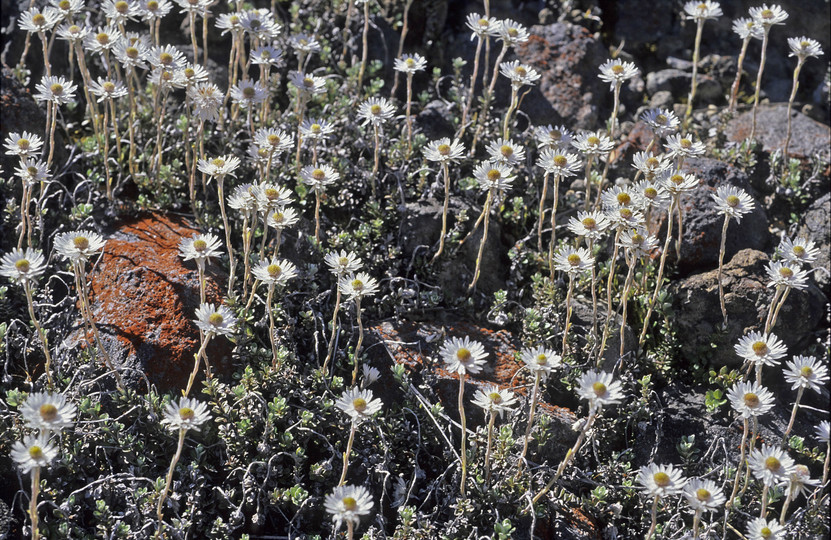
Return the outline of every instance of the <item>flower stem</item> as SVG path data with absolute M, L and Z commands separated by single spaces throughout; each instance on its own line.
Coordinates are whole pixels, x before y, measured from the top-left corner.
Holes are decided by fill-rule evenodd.
M 792 119 L 791 112 L 798 88 L 799 84 L 798 77 L 805 59 L 800 57 L 797 65 L 794 71 L 793 78 L 793 83 L 791 93 L 789 99 L 787 111 L 787 130 L 786 137 L 783 149 L 783 164 L 787 169 L 789 156 L 789 148 L 792 132 Z
M 479 69 L 479 61 L 481 53 L 483 41 L 482 37 L 478 36 L 477 46 L 474 58 L 474 63 L 469 86 L 468 93 L 462 114 L 459 131 L 456 135 L 456 138 L 460 138 L 463 136 L 467 126 L 467 120 L 470 109 L 472 105 L 476 82 Z
M 723 317 L 723 325 L 726 329 L 727 321 L 727 313 L 726 309 L 722 279 L 723 271 L 723 265 L 726 243 L 726 236 L 730 217 L 729 214 L 725 213 L 725 218 L 723 224 L 722 232 L 719 255 L 719 264 L 717 278 L 719 293 L 720 306 Z
M 466 373 L 461 373 L 459 377 L 460 385 L 458 395 L 458 404 L 461 427 L 461 450 L 460 454 L 461 466 L 460 494 L 465 497 L 465 489 L 467 469 L 466 442 L 467 436 L 466 425 L 466 421 L 463 398 L 464 393 Z
M 490 485 L 491 474 L 490 461 L 492 445 L 494 422 L 495 424 L 495 412 L 491 410 L 487 430 L 487 442 L 485 458 L 486 486 Z
M 24 283 L 24 289 L 27 300 L 28 308 L 31 320 L 39 336 L 45 357 L 45 371 L 47 378 L 48 387 L 51 391 L 54 386 L 50 368 L 52 360 L 48 345 L 46 333 L 41 326 L 35 314 L 31 286 L 31 284 L 27 279 Z
M 518 94 L 518 85 L 512 85 L 512 92 L 511 97 L 510 104 L 505 116 L 503 123 L 503 139 L 508 140 L 509 138 L 509 129 L 510 119 L 513 113 L 517 106 Z
M 691 88 L 685 113 L 684 128 L 686 129 L 692 114 L 694 98 L 695 98 L 697 86 L 697 82 L 698 66 L 700 54 L 700 46 L 705 18 L 698 18 L 693 57 Z
M 549 243 L 549 252 L 548 256 L 550 276 L 552 282 L 554 278 L 554 251 L 556 243 L 556 215 L 558 200 L 558 192 L 561 175 L 559 173 L 555 175 L 553 183 L 554 184 L 553 203 L 551 214 L 551 235 Z
M 407 72 L 407 97 L 406 114 L 407 136 L 407 152 L 406 156 L 408 160 L 412 152 L 412 136 L 413 120 L 411 115 L 412 97 L 412 84 L 413 76 L 412 72 Z
M 645 536 L 646 540 L 651 540 L 655 532 L 657 525 L 657 509 L 660 498 L 658 495 L 656 495 L 653 502 L 651 509 L 651 525 L 649 530 Z
M 444 193 L 445 193 L 443 206 L 442 221 L 442 230 L 440 238 L 440 242 L 438 250 L 431 260 L 431 264 L 435 262 L 441 254 L 443 252 L 447 227 L 447 218 L 449 205 L 450 185 L 448 166 L 446 162 L 442 162 L 443 173 L 444 177 Z
M 269 286 L 266 304 L 266 309 L 268 313 L 269 323 L 269 335 L 273 358 L 272 361 L 272 366 L 274 370 L 279 370 L 279 365 L 276 342 L 275 331 L 275 327 L 272 306 L 273 294 L 275 286 L 272 282 Z
M 702 511 L 700 508 L 695 511 L 693 522 L 693 539 L 698 540 L 699 536 L 700 519 Z
M 784 433 L 782 440 L 782 444 L 783 448 L 787 446 L 788 437 L 793 427 L 798 409 L 799 404 L 805 388 L 801 385 L 798 390 L 798 391 L 792 411 L 789 423 Z
M 180 458 L 184 445 L 186 430 L 185 428 L 180 428 L 176 452 L 175 453 L 170 465 L 166 478 L 165 487 L 158 502 L 156 511 L 158 523 L 155 538 L 161 538 L 161 535 L 164 529 L 163 514 L 163 506 L 169 492 L 172 481 L 172 477 L 174 473 L 176 464 Z
M 532 499 L 532 504 L 537 502 L 544 494 L 548 492 L 553 485 L 562 475 L 567 466 L 579 450 L 588 432 L 593 425 L 598 413 L 597 407 L 591 406 L 590 410 L 584 426 L 572 448 L 568 450 L 563 460 L 560 464 L 555 474 L 542 490 Z
M 481 240 L 477 257 L 474 277 L 468 288 L 469 291 L 473 289 L 477 282 L 480 274 L 480 268 L 484 250 L 488 235 L 490 210 L 491 202 L 492 202 L 494 189 L 492 187 L 488 193 L 483 211 L 484 221 L 483 235 Z
M 368 43 L 369 21 L 369 2 L 364 2 L 364 21 L 362 37 L 362 57 L 358 75 L 357 88 L 357 93 L 359 97 L 361 94 L 361 89 L 365 71 L 368 55 Z
M 538 251 L 542 253 L 542 232 L 544 220 L 545 203 L 546 201 L 548 186 L 549 173 L 546 170 L 543 180 L 543 184 L 539 207 L 539 214 L 537 230 L 538 234 Z M 556 198 L 555 200 L 555 206 L 556 204 Z
M 315 243 L 319 245 L 320 239 L 320 207 L 321 199 L 320 188 L 316 189 L 315 190 L 316 199 L 315 204 Z
M 742 75 L 742 67 L 751 37 L 749 34 L 743 41 L 741 51 L 738 58 L 737 67 L 737 74 L 731 89 L 730 101 L 728 109 L 731 113 L 735 111 L 738 92 Z
M 225 236 L 229 260 L 228 296 L 233 295 L 233 288 L 235 280 L 235 275 L 236 263 L 233 249 L 231 241 L 231 232 L 225 208 L 224 187 L 224 174 L 217 176 L 217 189 L 220 208 L 225 232 Z
M 40 474 L 41 470 L 40 466 L 36 465 L 32 468 L 31 475 L 31 489 L 32 493 L 29 506 L 29 512 L 32 525 L 32 530 L 31 532 L 33 540 L 38 540 L 40 537 L 38 526 L 39 521 L 37 507 L 37 503 L 40 487 Z
M 343 454 L 343 464 L 342 473 L 339 482 L 338 486 L 341 486 L 345 484 L 349 463 L 349 457 L 351 453 L 357 426 L 356 422 L 353 421 L 351 424 L 350 434 L 348 439 L 346 451 Z
M 761 52 L 761 58 L 756 83 L 754 98 L 754 104 L 752 118 L 752 125 L 750 134 L 748 139 L 753 140 L 755 136 L 756 128 L 758 107 L 762 78 L 766 60 L 766 50 L 768 45 L 769 33 L 769 27 L 765 27 L 764 30 L 762 47 Z
M 760 512 L 760 518 L 765 519 L 767 511 L 768 499 L 769 485 L 765 484 L 762 491 L 761 500 L 762 504 Z
M 727 518 L 727 514 L 732 506 L 735 497 L 738 491 L 739 481 L 741 474 L 742 468 L 744 464 L 746 452 L 746 445 L 749 428 L 749 423 L 747 418 L 743 418 L 743 432 L 740 450 L 740 456 L 735 475 L 733 488 L 730 496 L 727 500 L 726 504 L 727 512 L 726 510 L 725 521 Z
M 632 254 L 624 286 L 623 295 L 621 303 L 622 307 L 622 315 L 620 329 L 620 343 L 619 356 L 623 356 L 625 348 L 625 331 L 627 316 L 627 308 L 628 300 L 634 278 L 634 270 L 637 263 L 637 258 Z
M 183 393 L 184 398 L 188 396 L 199 370 L 200 362 L 201 358 L 205 355 L 206 348 L 213 335 L 209 333 L 203 337 L 200 347 L 195 357 L 195 361 L 193 370 L 189 378 L 186 389 Z
M 567 342 L 568 334 L 572 312 L 572 297 L 574 285 L 574 279 L 573 274 L 569 273 L 569 282 L 566 300 L 566 319 L 563 331 L 562 350 L 564 356 L 567 348 Z
M 338 327 L 338 317 L 341 301 L 341 291 L 337 284 L 335 285 L 336 293 L 336 299 L 332 321 L 332 330 L 327 352 L 327 356 L 324 362 L 322 370 L 324 377 L 328 372 L 328 365 L 333 356 L 336 336 Z
M 648 306 L 646 315 L 644 319 L 642 331 L 639 340 L 639 345 L 643 345 L 649 326 L 649 322 L 662 285 L 664 268 L 672 237 L 672 233 L 673 223 L 672 218 L 674 206 L 678 203 L 678 195 L 674 195 L 667 213 L 667 232 L 664 246 L 662 252 L 660 261 L 658 274 L 656 280 L 656 285 Z
M 359 331 L 359 336 L 354 355 L 354 366 L 352 376 L 352 385 L 354 386 L 356 383 L 360 361 L 360 354 L 364 336 L 364 330 L 362 322 L 361 309 L 361 297 L 357 296 L 355 299 Z
M 780 515 L 780 525 L 784 525 L 785 520 L 788 508 L 794 497 L 794 493 L 793 489 L 788 489 L 788 493 L 784 502 L 782 508 Z
M 605 348 L 612 317 L 614 313 L 612 306 L 612 288 L 616 266 L 616 263 L 619 251 L 619 241 L 622 228 L 618 227 L 615 234 L 612 258 L 611 257 L 609 273 L 607 280 L 607 318 L 604 325 L 602 338 L 597 361 L 599 366 Z
M 526 428 L 522 453 L 521 452 L 518 463 L 517 478 L 522 470 L 527 453 L 533 427 L 536 406 L 538 399 L 539 387 L 541 379 L 541 372 L 537 371 L 536 373 L 529 413 L 528 423 Z

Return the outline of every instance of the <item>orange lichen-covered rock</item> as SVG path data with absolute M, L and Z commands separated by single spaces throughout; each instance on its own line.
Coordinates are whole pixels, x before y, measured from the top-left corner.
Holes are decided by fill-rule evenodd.
M 197 267 L 191 260 L 186 264 L 178 254 L 179 241 L 198 232 L 181 218 L 156 214 L 151 214 L 123 223 L 107 239 L 103 254 L 91 273 L 90 280 L 93 309 L 105 346 L 126 381 L 133 381 L 135 387 L 142 389 L 142 373 L 162 391 L 175 391 L 185 387 L 200 343 L 198 330 L 193 321 L 200 300 Z M 230 371 L 230 343 L 224 338 L 215 338 L 208 347 L 207 352 L 213 373 L 223 374 Z M 208 302 L 216 303 L 222 301 L 214 264 L 208 264 L 206 284 Z

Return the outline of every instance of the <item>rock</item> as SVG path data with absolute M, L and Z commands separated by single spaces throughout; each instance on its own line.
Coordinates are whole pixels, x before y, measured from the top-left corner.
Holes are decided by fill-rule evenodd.
M 415 127 L 424 134 L 428 140 L 435 140 L 444 137 L 454 138 L 455 130 L 450 120 L 452 116 L 451 107 L 443 101 L 439 100 L 433 100 L 426 105 L 422 111 L 418 113 L 415 119 Z
M 831 128 L 814 120 L 799 112 L 794 108 L 791 113 L 792 119 L 792 136 L 789 149 L 790 156 L 803 159 L 819 158 L 827 162 L 831 160 Z M 768 105 L 760 105 L 757 115 L 756 133 L 755 137 L 760 142 L 764 152 L 771 153 L 783 149 L 787 131 L 787 104 L 783 103 Z M 741 114 L 729 122 L 725 130 L 725 134 L 730 141 L 740 143 L 749 137 L 752 127 L 752 111 L 748 111 Z
M 0 129 L 0 136 L 4 141 L 10 133 L 28 131 L 40 136 L 44 140 L 44 144 L 48 146 L 48 136 L 43 136 L 46 128 L 46 116 L 44 110 L 39 107 L 29 90 L 22 85 L 9 68 L 3 66 L 2 73 L 2 82 L 0 86 L 0 116 L 3 120 Z M 19 166 L 19 159 L 14 156 L 7 156 L 4 151 L 0 159 L 5 174 L 11 175 L 15 168 Z M 20 183 L 16 180 L 15 185 Z
M 517 59 L 536 68 L 542 74 L 537 87 L 527 95 L 521 108 L 531 117 L 534 124 L 561 123 L 576 129 L 593 129 L 599 121 L 607 117 L 611 113 L 612 97 L 607 84 L 598 78 L 598 67 L 610 57 L 600 41 L 582 27 L 562 22 L 543 26 L 533 26 L 530 30 L 531 36 L 528 42 L 519 46 L 515 52 Z
M 674 322 L 678 330 L 677 335 L 680 341 L 680 353 L 686 362 L 704 362 L 718 370 L 722 365 L 737 369 L 743 362 L 736 354 L 733 347 L 741 337 L 753 330 L 762 331 L 773 294 L 765 270 L 769 257 L 764 253 L 751 249 L 742 249 L 724 267 L 723 282 L 728 320 L 727 329 L 722 329 L 722 315 L 720 309 L 716 269 L 688 277 L 670 284 L 670 290 L 674 297 Z M 813 331 L 822 324 L 826 300 L 819 289 L 812 283 L 803 291 L 791 290 L 772 331 L 787 344 L 791 355 L 798 354 L 810 344 Z
M 162 391 L 177 392 L 186 386 L 199 345 L 199 333 L 193 321 L 199 302 L 198 274 L 194 262 L 184 263 L 178 253 L 180 239 L 189 237 L 198 232 L 179 218 L 152 213 L 123 224 L 109 236 L 102 256 L 91 276 L 91 289 L 94 314 L 113 363 L 120 369 L 126 382 L 139 389 L 144 389 L 141 372 Z M 213 372 L 221 376 L 230 372 L 230 344 L 225 338 L 217 337 L 212 340 L 207 349 L 207 355 Z M 208 265 L 206 290 L 208 302 L 217 303 L 222 300 L 215 263 Z
M 814 279 L 826 295 L 831 299 L 831 280 L 829 274 L 831 267 L 831 258 L 829 254 L 831 250 L 831 193 L 827 193 L 815 201 L 811 205 L 803 215 L 798 234 L 814 241 L 819 249 L 820 253 L 813 274 Z
M 717 267 L 723 221 L 723 216 L 716 213 L 711 195 L 716 192 L 717 187 L 723 185 L 732 185 L 746 190 L 756 202 L 755 209 L 743 217 L 740 223 L 732 219 L 728 227 L 725 261 L 729 260 L 739 250 L 749 248 L 760 250 L 766 250 L 770 243 L 770 234 L 768 230 L 768 219 L 760 199 L 751 188 L 748 178 L 741 170 L 727 163 L 707 158 L 695 158 L 686 161 L 683 168 L 685 173 L 692 173 L 700 180 L 700 186 L 681 198 L 683 213 L 683 239 L 679 269 L 683 273 L 696 269 L 709 269 Z M 666 224 L 666 213 L 657 220 L 660 227 L 659 238 L 665 238 Z M 675 252 L 674 243 L 668 258 L 674 260 Z M 677 235 L 677 217 L 672 234 Z
M 469 294 L 467 288 L 473 277 L 483 229 L 483 224 L 460 248 L 458 244 L 472 228 L 482 209 L 475 207 L 462 198 L 451 196 L 448 214 L 447 232 L 452 231 L 461 212 L 466 211 L 468 220 L 462 228 L 462 236 L 456 241 L 446 240 L 444 252 L 437 262 L 436 276 L 444 295 L 449 298 L 463 297 Z M 442 208 L 443 201 L 428 199 L 409 203 L 401 207 L 401 223 L 399 231 L 400 244 L 406 259 L 411 259 L 416 255 L 431 258 L 437 249 L 441 234 Z M 484 249 L 477 289 L 488 293 L 504 288 L 507 278 L 507 247 L 503 244 L 501 227 L 492 213 L 489 225 L 488 239 Z
M 585 296 L 578 296 L 574 301 L 570 335 L 581 335 L 581 343 L 591 331 L 592 315 L 591 295 L 588 291 Z M 609 328 L 606 347 L 602 356 L 601 369 L 611 372 L 620 358 L 620 331 L 621 315 L 616 313 L 612 318 Z M 624 329 L 624 358 L 633 358 L 637 352 L 637 337 L 630 326 L 626 325 Z M 602 336 L 603 326 L 607 318 L 607 313 L 603 306 L 605 302 L 605 295 L 598 295 L 598 304 L 597 323 L 598 335 Z M 613 303 L 620 300 L 613 297 Z M 617 304 L 613 304 L 616 309 Z M 623 264 L 622 260 L 618 263 Z
M 666 90 L 662 90 L 656 92 L 651 96 L 649 104 L 649 108 L 659 108 L 668 109 L 672 110 L 674 103 L 674 98 L 672 92 Z
M 646 79 L 646 89 L 651 96 L 659 92 L 668 92 L 675 96 L 688 96 L 691 86 L 692 74 L 678 69 L 666 69 L 648 73 Z M 723 90 L 721 84 L 714 78 L 708 75 L 699 73 L 696 94 L 696 104 L 712 101 L 721 97 Z

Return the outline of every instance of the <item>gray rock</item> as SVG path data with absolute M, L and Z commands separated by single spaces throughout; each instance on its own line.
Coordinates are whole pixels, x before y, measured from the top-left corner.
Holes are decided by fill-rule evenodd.
M 831 259 L 829 255 L 831 251 L 831 193 L 827 193 L 815 201 L 811 205 L 803 215 L 798 234 L 814 241 L 820 251 L 819 258 L 815 264 L 814 279 L 827 296 L 831 298 L 831 279 L 829 279 L 829 270 L 831 270 Z
M 743 335 L 753 330 L 762 331 L 773 294 L 765 270 L 769 258 L 765 253 L 750 249 L 744 249 L 736 254 L 724 267 L 723 282 L 728 320 L 727 328 L 722 328 L 723 320 L 719 304 L 717 269 L 694 275 L 672 283 L 669 288 L 674 297 L 673 320 L 678 330 L 677 335 L 680 341 L 680 355 L 688 362 L 704 362 L 718 370 L 722 365 L 737 369 L 743 362 L 736 354 L 733 347 Z M 772 331 L 788 345 L 789 354 L 798 354 L 813 343 L 813 332 L 822 325 L 826 300 L 821 291 L 812 282 L 806 290 L 792 290 L 780 312 L 779 317 Z
M 675 96 L 685 96 L 689 94 L 692 78 L 691 73 L 677 69 L 666 69 L 647 74 L 646 83 L 647 92 L 651 95 L 664 91 L 668 91 Z M 711 76 L 699 73 L 696 94 L 696 103 L 711 101 L 720 97 L 723 90 L 721 84 Z
M 453 137 L 455 133 L 454 127 L 450 121 L 452 115 L 450 106 L 443 101 L 439 100 L 433 100 L 427 104 L 421 112 L 419 112 L 415 119 L 415 126 L 430 140 L 435 140 L 444 137 Z
M 649 108 L 657 108 L 672 109 L 674 104 L 674 98 L 672 92 L 664 90 L 658 91 L 653 94 L 650 99 Z
M 831 160 L 831 128 L 814 120 L 799 112 L 794 108 L 791 113 L 792 119 L 792 138 L 790 142 L 789 152 L 791 157 L 806 159 L 817 157 L 827 162 Z M 763 151 L 769 153 L 783 149 L 787 131 L 787 104 L 783 103 L 760 105 L 758 110 L 755 137 L 761 144 Z M 752 111 L 747 111 L 732 119 L 728 124 L 725 130 L 725 134 L 730 141 L 741 142 L 749 137 L 752 127 Z
M 688 159 L 684 165 L 684 172 L 694 174 L 700 181 L 699 187 L 681 198 L 683 213 L 683 239 L 679 268 L 683 273 L 696 269 L 709 269 L 717 267 L 723 221 L 723 217 L 715 212 L 711 196 L 720 185 L 731 185 L 747 190 L 757 203 L 754 210 L 742 218 L 741 222 L 731 221 L 728 227 L 725 260 L 728 260 L 741 249 L 750 248 L 758 250 L 766 250 L 770 243 L 770 234 L 768 230 L 768 219 L 763 206 L 749 184 L 749 179 L 742 171 L 727 163 L 707 158 Z M 666 229 L 666 214 L 658 219 L 660 226 L 659 238 L 664 237 Z M 674 246 L 669 255 L 670 259 L 675 260 Z M 677 235 L 677 220 L 672 234 Z

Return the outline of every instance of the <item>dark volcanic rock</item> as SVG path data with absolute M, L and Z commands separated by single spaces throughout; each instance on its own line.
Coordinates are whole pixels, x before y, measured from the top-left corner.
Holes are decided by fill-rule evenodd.
M 791 111 L 792 119 L 792 136 L 789 149 L 790 156 L 804 159 L 817 157 L 827 162 L 831 159 L 831 128 L 813 120 L 795 109 Z M 755 138 L 761 142 L 763 151 L 769 153 L 783 149 L 787 131 L 787 104 L 780 103 L 764 106 L 760 106 L 757 115 L 757 122 Z M 747 111 L 730 121 L 725 131 L 726 135 L 730 141 L 740 142 L 749 137 L 752 126 L 752 111 Z
M 456 132 L 450 120 L 452 115 L 450 106 L 440 100 L 433 100 L 426 105 L 423 110 L 418 113 L 415 119 L 415 126 L 430 140 L 435 140 L 444 137 L 453 137 Z
M 689 361 L 707 361 L 717 369 L 721 366 L 739 367 L 743 361 L 735 354 L 734 346 L 742 336 L 753 330 L 762 331 L 774 291 L 769 287 L 765 267 L 770 258 L 764 253 L 750 249 L 744 249 L 735 255 L 724 267 L 723 283 L 728 320 L 727 329 L 722 329 L 722 315 L 720 309 L 716 269 L 687 277 L 669 286 L 675 298 L 674 321 L 678 329 L 682 356 Z M 810 344 L 812 332 L 822 324 L 826 302 L 824 294 L 812 283 L 803 291 L 791 290 L 772 331 L 788 345 L 790 354 L 798 354 Z
M 804 237 L 813 240 L 816 244 L 820 251 L 819 258 L 815 264 L 814 279 L 827 296 L 831 296 L 831 280 L 829 274 L 831 267 L 831 221 L 831 193 L 827 193 L 813 203 L 802 216 L 799 234 Z
M 699 187 L 681 198 L 683 213 L 683 240 L 679 267 L 683 273 L 695 269 L 709 269 L 717 266 L 723 220 L 723 216 L 716 213 L 711 195 L 715 193 L 718 186 L 731 185 L 744 189 L 756 200 L 755 210 L 744 216 L 740 222 L 731 219 L 728 229 L 725 260 L 728 260 L 741 249 L 749 248 L 759 250 L 766 250 L 770 243 L 770 234 L 768 230 L 768 220 L 761 202 L 750 187 L 748 178 L 742 171 L 727 163 L 707 158 L 688 159 L 684 165 L 684 171 L 695 175 L 700 181 Z M 660 219 L 661 231 L 658 236 L 665 237 L 666 221 L 665 213 Z M 668 257 L 675 259 L 674 247 Z M 672 234 L 677 235 L 677 220 Z
M 0 117 L 3 121 L 0 125 L 0 136 L 4 141 L 10 133 L 28 131 L 37 135 L 44 139 L 44 131 L 46 127 L 46 114 L 38 105 L 27 88 L 22 85 L 13 75 L 9 68 L 3 67 L 2 72 L 2 78 L 0 82 Z M 14 156 L 8 156 L 3 152 L 0 161 L 6 174 L 11 174 L 20 161 Z M 43 143 L 48 146 L 48 139 Z
M 157 215 L 150 215 L 122 225 L 108 238 L 104 253 L 91 276 L 91 288 L 94 313 L 106 346 L 115 365 L 121 368 L 124 379 L 142 389 L 136 369 L 162 390 L 178 391 L 186 386 L 199 345 L 199 333 L 193 321 L 199 302 L 198 272 L 192 262 L 185 264 L 178 253 L 178 245 L 181 239 L 193 236 L 197 232 L 180 219 Z M 230 345 L 224 337 L 213 338 L 206 350 L 214 374 L 227 374 L 230 370 Z M 221 296 L 216 275 L 208 264 L 207 299 L 209 303 L 219 303 Z

